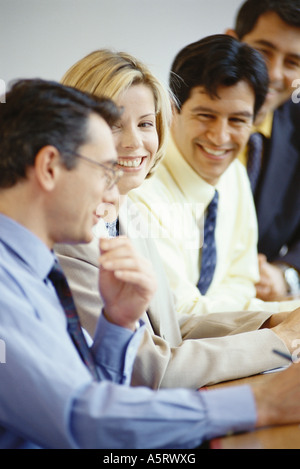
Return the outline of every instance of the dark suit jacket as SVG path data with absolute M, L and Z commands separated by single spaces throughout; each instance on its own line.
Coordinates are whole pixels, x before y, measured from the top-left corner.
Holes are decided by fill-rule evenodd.
M 293 266 L 300 272 L 300 104 L 294 104 L 291 100 L 274 112 L 273 126 L 271 140 L 266 144 L 262 170 L 258 186 L 254 195 L 258 218 L 259 230 L 259 240 L 258 249 L 260 253 L 264 253 L 270 262 L 280 260 Z M 285 246 L 289 249 L 286 253 L 280 255 L 280 251 L 286 251 Z

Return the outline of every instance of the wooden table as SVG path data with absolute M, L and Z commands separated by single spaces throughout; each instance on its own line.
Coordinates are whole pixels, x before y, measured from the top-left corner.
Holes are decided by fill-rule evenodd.
M 300 449 L 300 425 L 296 424 L 297 425 L 289 425 L 279 426 L 261 429 L 251 432 L 233 435 L 215 439 L 210 442 L 211 449 Z M 248 384 L 252 384 L 270 379 L 271 379 L 272 374 L 261 374 L 249 378 L 241 379 L 212 386 L 208 389 L 218 388 L 226 386 Z

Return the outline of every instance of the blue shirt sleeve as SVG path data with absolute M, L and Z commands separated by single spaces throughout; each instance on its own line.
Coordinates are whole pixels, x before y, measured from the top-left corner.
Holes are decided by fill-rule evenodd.
M 101 378 L 115 382 L 120 384 L 129 385 L 131 380 L 133 365 L 139 345 L 145 329 L 141 320 L 139 326 L 135 332 L 125 328 L 112 324 L 101 314 L 98 321 L 94 337 L 94 342 L 92 348 L 92 352 L 99 369 Z
M 195 448 L 204 440 L 225 434 L 231 431 L 251 430 L 255 424 L 256 416 L 253 396 L 249 387 L 232 388 L 201 392 L 182 389 L 154 391 L 144 387 L 133 387 L 119 385 L 129 383 L 136 350 L 143 331 L 143 326 L 134 333 L 109 323 L 101 318 L 92 351 L 103 374 L 102 382 L 95 382 L 80 358 L 66 330 L 66 319 L 52 290 L 37 276 L 33 276 L 30 269 L 19 268 L 10 261 L 5 269 L 0 268 L 0 338 L 5 347 L 5 363 L 0 363 L 0 447 L 85 448 L 163 448 Z
M 146 388 L 137 388 L 117 387 L 112 383 L 107 383 L 107 394 L 106 399 L 97 395 L 97 391 L 89 387 L 75 400 L 71 430 L 78 447 L 89 448 L 124 448 L 189 449 L 198 447 L 203 441 L 237 431 L 248 431 L 254 429 L 256 416 L 254 399 L 251 390 L 248 386 L 198 392 L 185 389 L 152 391 Z

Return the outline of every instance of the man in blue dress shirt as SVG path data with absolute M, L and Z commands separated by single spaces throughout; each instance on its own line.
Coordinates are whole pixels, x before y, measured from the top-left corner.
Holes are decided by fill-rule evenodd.
M 205 440 L 233 431 L 245 431 L 268 424 L 300 421 L 300 366 L 295 364 L 268 385 L 237 387 L 212 391 L 169 390 L 153 391 L 146 388 L 129 388 L 132 366 L 143 330 L 139 317 L 146 308 L 155 290 L 155 281 L 150 265 L 136 255 L 127 238 L 102 239 L 100 243 L 100 273 L 99 288 L 105 304 L 90 351 L 99 376 L 97 381 L 82 360 L 67 331 L 67 319 L 52 283 L 48 276 L 55 262 L 52 246 L 58 242 L 87 242 L 91 239 L 97 205 L 112 196 L 120 172 L 115 165 L 117 157 L 110 128 L 120 113 L 109 100 L 98 100 L 56 83 L 39 80 L 21 80 L 14 85 L 0 109 L 0 333 L 2 356 L 0 360 L 0 448 L 193 448 Z M 290 318 L 291 329 L 298 318 L 297 311 Z

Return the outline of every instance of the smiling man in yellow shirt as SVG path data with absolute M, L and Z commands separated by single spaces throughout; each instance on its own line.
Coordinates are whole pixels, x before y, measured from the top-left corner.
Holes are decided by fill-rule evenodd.
M 153 176 L 139 188 L 131 192 L 131 198 L 137 203 L 148 222 L 148 236 L 155 238 L 176 300 L 177 311 L 181 314 L 205 314 L 219 312 L 259 309 L 276 311 L 296 308 L 294 301 L 286 304 L 265 303 L 255 298 L 255 286 L 259 278 L 257 255 L 257 222 L 251 189 L 245 167 L 236 159 L 247 143 L 255 117 L 264 101 L 268 85 L 267 72 L 263 58 L 253 49 L 228 36 L 214 35 L 187 46 L 178 53 L 172 65 L 170 83 L 176 104 L 171 130 L 170 144 L 165 157 Z M 209 206 L 217 192 L 218 204 L 214 239 L 215 251 L 211 258 L 216 260 L 216 266 L 209 266 L 211 278 L 203 291 L 200 287 L 199 279 L 203 273 L 203 259 L 207 244 L 205 232 L 205 220 L 209 218 Z

